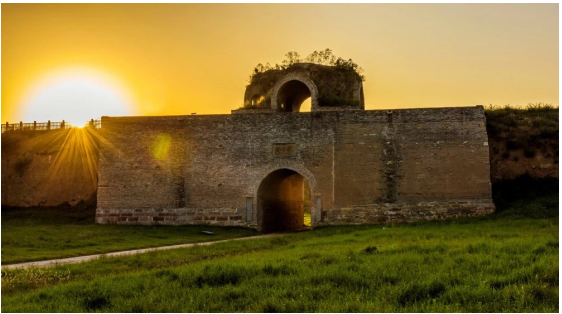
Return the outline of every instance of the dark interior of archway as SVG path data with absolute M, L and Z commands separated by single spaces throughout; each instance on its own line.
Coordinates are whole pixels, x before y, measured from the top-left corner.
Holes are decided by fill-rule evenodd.
M 306 228 L 304 225 L 305 206 L 310 207 L 310 201 L 305 202 L 305 180 L 303 176 L 294 171 L 286 169 L 280 169 L 269 174 L 262 182 L 258 190 L 258 228 L 260 232 L 267 233 L 281 231 L 300 230 Z M 309 184 L 306 184 L 307 189 Z
M 253 95 L 250 102 L 251 105 L 254 106 L 258 104 L 258 100 L 260 97 L 260 96 L 256 94 L 257 95 Z
M 286 83 L 280 88 L 278 94 L 277 98 L 278 106 L 278 110 L 284 112 L 299 112 L 302 104 L 307 98 L 311 97 L 311 93 L 307 86 L 303 83 L 297 80 L 293 80 Z
M 262 101 L 264 101 L 264 97 L 263 96 L 258 94 L 254 94 L 251 98 L 250 100 L 250 104 L 251 106 L 264 107 L 262 106 L 266 104 Z

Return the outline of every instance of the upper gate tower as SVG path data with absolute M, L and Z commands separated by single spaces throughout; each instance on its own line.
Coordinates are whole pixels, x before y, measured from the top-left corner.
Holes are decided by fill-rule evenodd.
M 311 98 L 311 111 L 345 110 L 364 110 L 364 102 L 362 77 L 353 70 L 336 66 L 328 66 L 311 63 L 296 63 L 285 69 L 274 69 L 253 75 L 250 83 L 246 88 L 244 98 L 244 106 L 236 112 L 246 112 L 250 110 L 285 112 L 299 112 L 301 105 L 306 99 Z

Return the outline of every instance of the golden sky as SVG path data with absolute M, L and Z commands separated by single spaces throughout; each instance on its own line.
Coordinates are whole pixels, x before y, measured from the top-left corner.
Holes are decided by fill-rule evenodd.
M 534 102 L 559 103 L 559 63 L 558 4 L 366 4 L 348 5 L 326 4 L 63 4 L 2 4 L 2 122 L 25 120 L 66 120 L 79 125 L 83 120 L 104 115 L 165 115 L 229 113 L 241 105 L 248 77 L 256 63 L 280 62 L 287 51 L 297 51 L 304 57 L 313 51 L 331 48 L 336 56 L 351 58 L 363 68 L 367 79 L 364 83 L 366 109 L 519 104 Z

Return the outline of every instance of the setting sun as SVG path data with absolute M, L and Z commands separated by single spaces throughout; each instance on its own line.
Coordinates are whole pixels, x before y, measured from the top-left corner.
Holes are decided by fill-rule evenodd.
M 26 99 L 22 102 L 21 115 L 25 121 L 44 121 L 48 120 L 55 121 L 64 120 L 76 126 L 80 127 L 89 120 L 98 118 L 104 115 L 113 116 L 133 115 L 131 100 L 126 90 L 115 81 L 108 77 L 89 69 L 72 68 L 52 73 L 44 77 L 27 91 Z

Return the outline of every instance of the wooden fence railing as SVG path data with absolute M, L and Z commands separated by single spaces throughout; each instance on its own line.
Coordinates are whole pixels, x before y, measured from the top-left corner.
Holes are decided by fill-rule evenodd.
M 38 123 L 35 121 L 32 123 L 24 123 L 20 121 L 19 123 L 11 123 L 7 122 L 1 125 L 1 130 L 2 133 L 9 131 L 41 131 L 63 129 L 69 129 L 75 126 L 63 120 L 62 122 L 51 122 L 50 120 L 47 122 L 42 122 Z M 97 120 L 92 119 L 86 123 L 86 126 L 98 129 L 101 127 L 101 120 L 97 119 Z

